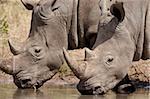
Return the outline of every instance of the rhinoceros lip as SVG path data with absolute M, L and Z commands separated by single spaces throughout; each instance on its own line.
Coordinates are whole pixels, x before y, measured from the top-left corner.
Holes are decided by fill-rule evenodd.
M 19 87 L 17 88 L 25 89 L 29 88 L 33 89 L 35 86 L 37 89 L 43 85 L 42 81 L 37 81 L 39 80 L 33 81 L 32 80 L 32 75 L 28 73 L 29 74 L 26 74 L 21 71 L 19 72 L 14 75 L 13 76 L 15 84 Z
M 84 86 L 86 90 L 89 90 L 87 91 L 91 90 L 91 94 L 96 95 L 104 95 L 102 94 L 106 93 L 106 89 L 102 86 L 96 86 L 94 87 L 91 85 L 87 86 Z
M 35 88 L 37 89 L 41 87 L 46 81 L 50 79 L 57 73 L 56 70 L 51 71 L 45 72 L 44 72 L 43 76 L 44 75 L 44 76 L 45 77 L 41 76 L 37 79 L 33 81 L 33 78 L 32 73 L 28 73 L 27 71 L 20 71 L 13 75 L 14 81 L 14 82 L 17 86 L 18 88 L 25 89 L 29 88 L 34 89 L 32 88 L 36 89 Z M 21 83 L 23 82 L 21 81 L 25 81 L 26 83 Z M 26 80 L 30 79 L 30 81 L 27 81 L 27 83 Z
M 19 82 L 19 84 L 17 84 L 18 88 L 25 89 L 29 88 L 34 89 L 35 89 L 35 86 L 37 90 L 39 88 L 43 85 L 43 81 L 40 81 L 38 80 L 34 82 L 31 81 L 33 80 L 30 80 L 26 78 L 27 79 L 23 78 L 25 79 L 20 79 L 16 82 Z M 25 82 L 22 82 L 23 81 Z
M 117 85 L 116 81 L 117 82 L 115 78 L 110 79 L 112 80 L 107 81 L 105 85 L 99 84 L 98 82 L 88 83 L 87 82 L 87 81 L 82 82 L 83 85 L 79 87 L 81 87 L 85 89 L 86 92 L 86 90 L 91 92 L 91 94 L 96 95 L 103 95 L 104 94 L 111 89 L 113 88 L 110 88 L 111 84 L 116 83 Z

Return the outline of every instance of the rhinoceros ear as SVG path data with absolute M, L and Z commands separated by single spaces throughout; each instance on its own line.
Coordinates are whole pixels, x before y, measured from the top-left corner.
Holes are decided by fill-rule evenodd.
M 125 16 L 125 11 L 124 10 L 123 3 L 121 2 L 117 2 L 111 6 L 110 10 L 112 14 L 116 17 L 118 17 L 116 18 L 120 21 L 118 22 L 122 22 Z
M 21 1 L 25 7 L 29 10 L 32 10 L 34 7 L 40 0 L 21 0 Z

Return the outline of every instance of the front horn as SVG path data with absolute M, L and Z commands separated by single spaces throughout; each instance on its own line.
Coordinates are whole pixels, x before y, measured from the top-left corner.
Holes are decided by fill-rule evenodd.
M 63 50 L 64 57 L 68 65 L 73 72 L 77 78 L 82 79 L 86 78 L 85 77 L 84 72 L 85 74 L 85 70 L 87 66 L 87 64 L 84 60 L 82 64 L 76 63 L 78 62 L 70 58 L 69 54 L 64 47 Z
M 17 55 L 21 53 L 21 49 L 20 51 L 19 47 L 13 45 L 13 44 L 9 39 L 8 41 L 8 45 L 9 43 L 10 50 L 13 55 Z M 17 50 L 17 48 L 18 48 L 18 49 Z

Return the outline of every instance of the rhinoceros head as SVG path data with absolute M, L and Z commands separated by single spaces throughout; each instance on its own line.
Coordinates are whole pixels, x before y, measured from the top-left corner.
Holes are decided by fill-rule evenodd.
M 28 45 L 24 44 L 25 45 L 21 47 L 21 50 L 15 48 L 19 48 L 21 46 L 17 47 L 13 45 L 14 44 L 10 42 L 12 41 L 8 41 L 10 46 L 11 51 L 14 55 L 13 57 L 12 64 L 8 65 L 6 62 L 6 65 L 4 64 L 6 67 L 2 69 L 5 72 L 9 74 L 13 75 L 14 81 L 14 82 L 18 87 L 19 88 L 34 88 L 34 87 L 38 88 L 42 86 L 44 82 L 45 82 L 53 77 L 57 72 L 59 68 L 63 63 L 63 59 L 61 54 L 61 50 L 51 50 L 51 53 L 48 48 L 48 47 L 41 42 L 37 41 L 33 43 L 33 40 L 31 45 L 29 42 Z
M 58 3 L 60 4 L 55 5 L 55 4 L 57 0 L 40 0 L 40 3 L 39 0 L 22 0 L 23 3 L 27 9 L 32 10 L 33 10 L 32 17 L 30 33 L 28 38 L 25 42 L 25 43 L 20 46 L 16 46 L 9 40 L 8 44 L 9 42 L 10 49 L 14 56 L 13 61 L 13 68 L 9 68 L 9 66 L 2 69 L 4 71 L 8 73 L 13 75 L 15 84 L 20 88 L 31 88 L 35 87 L 38 88 L 43 85 L 43 83 L 50 79 L 55 75 L 59 68 L 63 63 L 63 58 L 62 47 L 67 47 L 67 39 L 66 26 L 65 16 L 61 16 L 60 14 L 62 14 L 59 8 L 60 7 L 59 5 L 63 6 L 63 4 Z
M 123 3 L 116 3 L 118 4 L 114 4 L 107 10 L 111 10 L 111 12 L 107 14 L 108 13 L 104 13 L 105 17 L 102 16 L 103 19 L 100 20 L 99 28 L 99 32 L 97 36 L 97 39 L 94 46 L 92 50 L 91 50 L 87 48 L 85 50 L 85 58 L 82 64 L 79 65 L 76 61 L 70 58 L 67 52 L 67 51 L 64 50 L 64 54 L 67 62 L 69 66 L 74 73 L 80 80 L 79 84 L 77 85 L 77 89 L 83 94 L 103 94 L 107 92 L 109 90 L 113 88 L 126 76 L 128 69 L 129 65 L 131 64 L 134 53 L 134 46 L 132 41 L 129 35 L 130 34 L 126 32 L 126 30 L 122 32 L 122 28 L 119 28 L 124 19 L 124 15 L 125 15 L 123 7 Z

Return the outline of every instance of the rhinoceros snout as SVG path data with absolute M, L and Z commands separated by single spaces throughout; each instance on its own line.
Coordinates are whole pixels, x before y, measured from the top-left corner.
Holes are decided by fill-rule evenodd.
M 93 94 L 96 95 L 102 95 L 106 92 L 104 92 L 104 88 L 100 86 L 96 86 L 98 87 L 94 87 Z
M 105 92 L 104 88 L 100 86 L 95 86 L 95 87 L 91 85 L 86 86 L 86 85 L 79 83 L 77 87 L 78 91 L 83 95 L 103 95 Z
M 27 89 L 28 88 L 32 89 L 36 88 L 37 89 L 43 85 L 43 83 L 41 82 L 36 81 L 32 81 L 32 79 L 21 79 L 19 80 L 17 79 L 14 81 L 16 85 L 19 89 Z
M 102 87 L 98 86 L 97 87 L 93 87 L 92 89 L 92 87 L 87 89 L 88 88 L 78 88 L 78 91 L 83 95 L 103 95 L 105 93 Z
M 79 88 L 77 88 L 79 92 L 83 95 L 93 95 L 93 90 L 91 89 L 86 89 L 82 88 L 84 89 L 77 87 Z
M 24 80 L 20 80 L 20 81 L 21 88 L 25 88 L 30 85 L 29 84 L 31 81 L 31 79 L 22 79 Z
M 14 80 L 16 81 L 14 81 L 18 88 L 23 89 L 30 88 L 34 85 L 31 84 L 31 79 L 18 79 L 20 80 L 16 79 Z

